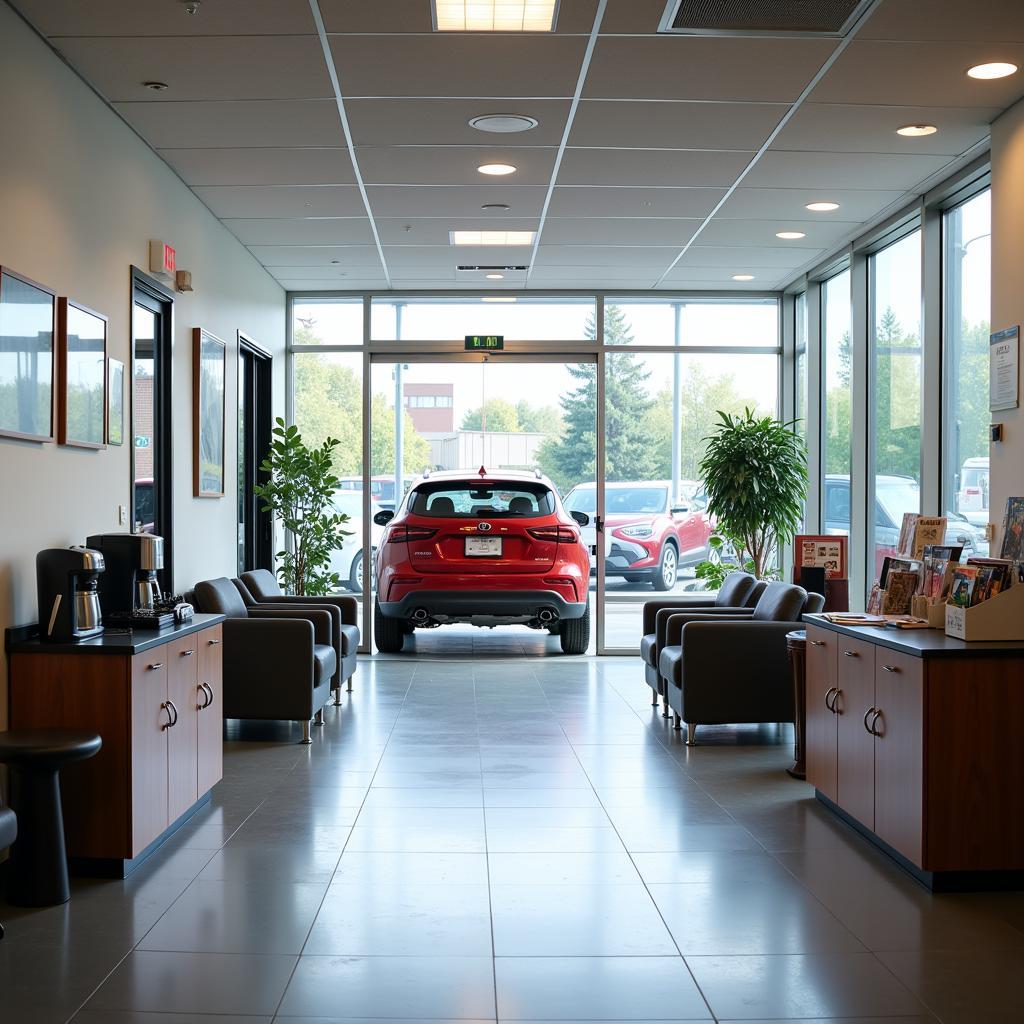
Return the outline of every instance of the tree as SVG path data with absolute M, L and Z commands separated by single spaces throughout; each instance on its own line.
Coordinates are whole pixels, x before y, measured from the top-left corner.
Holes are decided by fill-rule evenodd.
M 506 400 L 498 398 L 487 399 L 483 406 L 469 410 L 464 414 L 461 430 L 479 431 L 485 429 L 489 432 L 518 432 L 522 429 L 519 424 L 516 407 Z M 486 411 L 486 421 L 481 414 Z
M 557 435 L 562 432 L 564 425 L 561 414 L 558 409 L 551 406 L 531 406 L 526 400 L 521 400 L 516 405 L 516 411 L 519 427 L 523 431 Z
M 657 461 L 647 433 L 645 418 L 654 404 L 645 385 L 651 374 L 633 353 L 615 352 L 606 356 L 605 399 L 605 447 L 606 479 L 610 481 L 639 480 L 652 477 L 657 469 Z M 538 453 L 538 460 L 542 469 L 563 489 L 596 477 L 597 368 L 593 363 L 567 367 L 569 373 L 578 383 L 574 390 L 563 396 L 560 401 L 564 423 L 562 436 L 545 440 Z M 629 344 L 632 340 L 629 326 L 620 308 L 611 304 L 605 311 L 605 340 L 607 344 Z M 591 340 L 597 336 L 592 316 L 587 322 L 585 333 Z
M 393 407 L 384 393 L 373 394 L 371 401 L 371 474 L 393 474 L 395 470 L 395 419 Z M 419 474 L 431 464 L 429 443 L 418 433 L 408 412 L 403 412 L 403 475 Z

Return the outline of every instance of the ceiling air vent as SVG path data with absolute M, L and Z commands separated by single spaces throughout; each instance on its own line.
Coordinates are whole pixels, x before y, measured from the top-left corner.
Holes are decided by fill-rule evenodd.
M 528 269 L 528 265 L 458 265 L 456 270 L 464 272 L 514 272 L 519 271 L 524 272 Z
M 872 0 L 670 0 L 659 31 L 689 34 L 732 35 L 751 35 L 755 34 L 841 36 L 847 33 L 861 12 L 871 4 Z

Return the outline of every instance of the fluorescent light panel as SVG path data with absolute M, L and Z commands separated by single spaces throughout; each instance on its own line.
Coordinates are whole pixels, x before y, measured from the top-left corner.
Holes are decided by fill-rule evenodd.
M 465 230 L 450 230 L 450 244 L 457 246 L 532 246 L 535 238 L 535 232 L 527 231 L 483 230 L 479 231 Z
M 435 25 L 438 31 L 449 31 L 544 32 L 553 32 L 559 0 L 433 0 Z

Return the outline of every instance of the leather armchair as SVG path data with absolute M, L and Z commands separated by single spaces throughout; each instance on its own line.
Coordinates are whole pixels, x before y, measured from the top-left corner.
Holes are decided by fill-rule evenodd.
M 657 706 L 660 696 L 664 704 L 664 717 L 669 717 L 669 708 L 658 665 L 659 652 L 664 645 L 665 628 L 670 614 L 689 611 L 705 611 L 717 614 L 735 614 L 750 613 L 765 585 L 746 572 L 736 571 L 727 575 L 717 595 L 683 601 L 678 596 L 645 602 L 643 609 L 643 634 L 640 645 L 641 657 L 644 663 L 645 680 L 652 690 L 652 706 Z
M 330 698 L 330 682 L 336 671 L 337 661 L 332 639 L 332 617 L 325 609 L 246 606 L 239 592 L 228 578 L 220 578 L 195 584 L 194 593 L 199 610 L 227 615 L 223 628 L 224 714 L 226 718 L 295 720 L 303 724 L 303 743 L 311 743 L 310 726 L 315 715 L 317 725 L 323 725 L 323 708 Z
M 17 837 L 17 820 L 14 812 L 8 807 L 0 806 L 0 850 L 10 847 L 15 841 Z M 5 931 L 4 926 L 0 922 L 0 940 L 4 938 Z
M 233 582 L 248 607 L 270 607 L 274 606 L 307 607 L 326 610 L 332 616 L 332 643 L 335 649 L 337 665 L 331 684 L 335 705 L 341 704 L 341 680 L 347 680 L 347 691 L 352 692 L 352 680 L 357 667 L 357 655 L 360 639 L 358 624 L 358 600 L 354 597 L 333 595 L 329 596 L 292 596 L 283 593 L 275 575 L 270 570 L 260 569 L 246 572 Z
M 751 616 L 731 617 L 697 612 L 671 615 L 666 626 L 666 644 L 659 655 L 659 667 L 677 729 L 686 721 L 688 746 L 695 743 L 698 724 L 750 723 L 793 721 L 794 712 L 792 680 L 784 636 L 796 628 L 804 613 L 820 607 L 821 595 L 808 595 L 802 588 L 781 582 L 768 583 Z

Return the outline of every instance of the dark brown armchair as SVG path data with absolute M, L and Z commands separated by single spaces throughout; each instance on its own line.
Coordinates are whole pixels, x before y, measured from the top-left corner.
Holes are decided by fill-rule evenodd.
M 292 596 L 283 593 L 275 575 L 267 569 L 245 571 L 234 583 L 248 607 L 307 607 L 326 610 L 332 617 L 332 643 L 335 649 L 337 665 L 331 684 L 335 704 L 341 704 L 341 681 L 347 679 L 347 691 L 351 693 L 353 677 L 357 667 L 357 655 L 360 639 L 358 624 L 358 603 L 356 597 L 342 596 Z
M 303 724 L 303 743 L 310 743 L 310 726 L 315 716 L 317 725 L 323 723 L 323 708 L 330 698 L 330 682 L 336 671 L 337 661 L 332 639 L 331 615 L 324 609 L 246 606 L 239 592 L 228 578 L 199 582 L 194 589 L 198 610 L 227 615 L 223 628 L 224 714 L 226 718 L 293 720 Z

